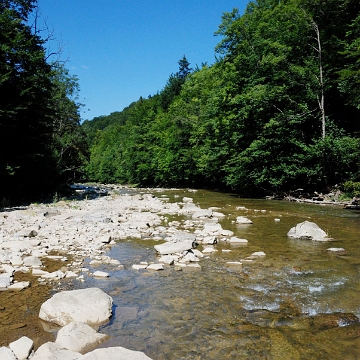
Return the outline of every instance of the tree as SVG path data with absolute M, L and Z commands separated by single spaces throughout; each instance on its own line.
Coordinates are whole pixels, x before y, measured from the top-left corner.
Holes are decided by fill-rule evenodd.
M 188 76 L 191 72 L 190 64 L 184 54 L 183 58 L 178 61 L 179 67 L 179 71 L 175 74 L 171 74 L 164 88 L 160 94 L 161 98 L 161 107 L 166 111 L 169 107 L 171 103 L 175 98 L 175 97 L 179 95 L 183 84 Z
M 44 179 L 43 188 L 49 188 L 52 184 L 51 178 L 56 179 L 55 172 L 55 166 L 51 153 L 50 145 L 52 137 L 51 101 L 52 84 L 50 79 L 51 71 L 51 66 L 46 63 L 44 45 L 42 40 L 32 33 L 31 29 L 26 23 L 29 13 L 34 7 L 34 1 L 2 1 L 0 16 L 0 91 L 2 95 L 0 99 L 0 173 L 3 185 L 1 191 L 8 193 L 34 191 L 40 186 L 39 178 Z
M 69 178 L 69 173 L 77 172 L 86 160 L 86 148 L 85 137 L 81 134 L 79 110 L 77 99 L 78 86 L 76 78 L 71 76 L 63 66 L 48 63 L 45 48 L 46 40 L 41 39 L 35 29 L 28 25 L 29 17 L 37 4 L 34 0 L 8 0 L 0 2 L 0 91 L 2 95 L 0 99 L 0 176 L 2 184 L 0 191 L 2 197 L 28 196 L 48 192 Z
M 52 70 L 51 81 L 53 85 L 52 100 L 53 133 L 52 146 L 53 155 L 55 159 L 57 167 L 57 171 L 62 181 L 73 181 L 81 176 L 84 163 L 86 163 L 88 156 L 86 137 L 80 125 L 80 109 L 82 105 L 78 103 L 78 98 L 79 88 L 77 76 L 71 76 L 66 68 L 62 65 L 58 63 L 52 65 Z
M 186 78 L 191 72 L 190 64 L 187 59 L 185 55 L 184 54 L 183 58 L 178 61 L 179 66 L 179 70 L 177 74 L 180 78 L 185 80 Z

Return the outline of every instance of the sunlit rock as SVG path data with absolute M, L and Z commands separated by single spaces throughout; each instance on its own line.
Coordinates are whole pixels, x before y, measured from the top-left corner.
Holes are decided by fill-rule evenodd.
M 23 263 L 22 257 L 21 256 L 16 254 L 17 255 L 12 256 L 10 261 L 11 265 L 16 266 L 21 266 Z
M 337 253 L 341 253 L 345 252 L 345 249 L 343 248 L 339 248 L 331 247 L 333 248 L 328 248 L 327 251 Z
M 231 237 L 229 242 L 233 244 L 235 243 L 236 244 L 247 244 L 248 242 L 248 240 L 246 239 L 244 239 L 236 237 Z
M 227 230 L 223 229 L 222 231 L 221 229 L 220 235 L 225 236 L 226 236 L 230 237 L 234 235 L 234 232 L 230 230 Z
M 54 296 L 41 305 L 39 316 L 42 320 L 55 323 L 61 326 L 63 326 L 73 321 L 81 321 L 88 324 L 95 324 L 104 322 L 108 320 L 112 313 L 112 298 L 100 289 L 96 288 L 90 288 L 86 289 L 82 289 L 69 291 L 63 291 L 54 295 Z
M 9 344 L 9 347 L 15 355 L 18 360 L 23 360 L 27 359 L 30 354 L 32 350 L 34 345 L 33 341 L 29 338 L 25 336 L 24 336 L 19 339 Z
M 83 353 L 90 350 L 94 349 L 98 344 L 106 339 L 107 335 L 98 333 L 91 327 L 85 323 L 77 321 L 73 321 L 67 325 L 62 328 L 58 331 L 55 343 L 66 349 L 76 352 Z
M 217 237 L 215 236 L 206 236 L 202 239 L 202 243 L 205 244 L 211 245 L 216 244 L 217 244 L 218 240 L 217 242 Z
M 157 260 L 161 263 L 163 263 L 167 265 L 171 265 L 173 264 L 175 259 L 174 258 L 174 257 L 170 255 L 166 255 L 161 257 Z
M 189 250 L 193 248 L 194 242 L 193 240 L 183 240 L 185 241 L 173 242 L 167 242 L 159 245 L 155 245 L 154 247 L 157 252 L 162 255 L 167 255 Z
M 25 266 L 32 267 L 41 267 L 43 265 L 40 259 L 36 256 L 26 256 L 28 257 L 24 257 L 23 262 Z
M 253 223 L 252 220 L 251 220 L 244 216 L 238 216 L 236 219 L 236 223 L 239 224 L 251 224 Z
M 35 360 L 76 360 L 82 358 L 83 354 L 69 350 L 62 347 L 62 346 L 52 342 L 47 342 L 39 347 L 32 358 L 30 359 Z
M 94 277 L 99 277 L 104 278 L 109 277 L 109 273 L 102 271 L 95 271 L 93 274 Z
M 256 257 L 265 257 L 266 255 L 266 253 L 262 251 L 257 251 L 259 252 L 253 252 L 251 255 L 251 256 Z
M 17 360 L 17 359 L 13 352 L 7 347 L 3 347 L 5 346 L 1 347 L 0 348 L 0 359 L 3 360 Z
M 98 360 L 102 359 L 111 360 L 117 360 L 121 359 L 132 360 L 153 360 L 147 356 L 143 353 L 138 351 L 129 350 L 125 348 L 121 347 L 110 347 L 108 348 L 103 348 L 94 350 L 84 355 L 80 360 Z
M 13 279 L 13 277 L 11 273 L 4 273 L 0 274 L 0 288 L 4 288 L 9 287 Z
M 156 271 L 163 270 L 164 268 L 163 264 L 150 264 L 147 268 L 147 270 L 152 270 Z
M 143 270 L 147 268 L 149 266 L 145 264 L 133 264 L 132 267 L 133 269 L 138 270 Z
M 198 262 L 199 260 L 199 258 L 194 254 L 195 253 L 189 252 L 183 257 L 182 261 L 187 262 Z
M 304 222 L 297 224 L 295 227 L 291 228 L 287 234 L 288 237 L 300 239 L 306 239 L 320 241 L 329 241 L 330 239 L 325 231 L 323 230 L 316 224 L 314 222 L 304 221 Z
M 218 250 L 212 247 L 207 247 L 203 249 L 202 252 L 203 254 L 208 253 L 216 252 Z
M 30 286 L 30 282 L 28 281 L 21 281 L 19 282 L 15 282 L 9 286 L 8 287 L 9 290 L 22 290 Z
M 209 218 L 212 217 L 212 210 L 210 209 L 200 209 L 193 213 L 192 218 L 193 219 L 205 218 Z

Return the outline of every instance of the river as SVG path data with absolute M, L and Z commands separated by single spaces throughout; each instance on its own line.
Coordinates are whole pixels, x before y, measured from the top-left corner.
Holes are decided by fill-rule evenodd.
M 121 346 L 141 351 L 156 360 L 208 359 L 360 359 L 360 353 L 360 290 L 360 212 L 345 210 L 337 206 L 327 206 L 276 201 L 247 199 L 231 194 L 201 190 L 191 194 L 184 190 L 168 190 L 155 195 L 168 197 L 170 202 L 177 201 L 184 196 L 192 197 L 195 203 L 204 208 L 215 207 L 226 216 L 219 221 L 224 229 L 235 231 L 235 236 L 249 240 L 247 245 L 235 246 L 220 242 L 215 246 L 218 251 L 201 260 L 201 270 L 175 271 L 174 266 L 158 272 L 132 270 L 130 265 L 144 261 L 156 261 L 155 241 L 135 240 L 120 241 L 112 247 L 108 255 L 124 264 L 124 269 L 116 271 L 104 265 L 98 269 L 110 272 L 110 278 L 103 280 L 88 278 L 82 286 L 99 286 L 114 298 L 114 315 L 110 323 L 99 330 L 112 336 L 103 346 Z M 319 242 L 289 239 L 287 233 L 291 227 L 305 220 L 314 221 L 334 239 L 330 242 Z M 267 256 L 243 263 L 242 270 L 225 266 L 227 261 L 240 261 L 256 251 L 264 251 Z M 236 225 L 235 220 L 238 215 L 245 215 L 253 221 L 252 225 Z M 331 247 L 342 247 L 347 251 L 339 255 L 326 250 Z M 186 221 L 187 217 L 175 217 L 168 220 Z

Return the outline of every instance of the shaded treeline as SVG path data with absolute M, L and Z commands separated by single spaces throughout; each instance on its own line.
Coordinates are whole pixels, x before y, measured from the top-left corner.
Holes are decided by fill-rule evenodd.
M 80 126 L 80 121 L 77 78 L 70 75 L 62 62 L 50 62 L 45 46 L 47 41 L 42 38 L 43 32 L 37 28 L 36 7 L 38 3 L 34 0 L 0 0 L 0 172 L 0 200 L 11 200 L 37 196 L 52 190 L 68 180 L 76 177 L 87 158 L 88 147 L 85 136 Z
M 179 61 L 179 72 L 172 74 L 163 89 L 157 94 L 146 99 L 141 98 L 120 112 L 86 121 L 83 126 L 90 139 L 90 160 L 87 167 L 87 177 L 93 181 L 129 183 L 163 186 L 225 187 L 253 194 L 301 188 L 320 189 L 349 180 L 359 180 L 360 128 L 360 2 L 356 0 L 257 0 L 249 3 L 243 15 L 236 10 L 222 15 L 222 21 L 216 34 L 221 37 L 216 48 L 216 61 L 211 65 L 204 64 L 192 70 L 185 57 Z

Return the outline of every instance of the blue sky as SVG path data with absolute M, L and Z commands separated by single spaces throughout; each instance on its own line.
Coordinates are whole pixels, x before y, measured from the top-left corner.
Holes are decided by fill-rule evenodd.
M 204 62 L 212 64 L 215 58 L 214 48 L 221 38 L 213 35 L 221 22 L 222 12 L 229 12 L 236 7 L 243 13 L 248 0 L 131 0 L 38 0 L 40 21 L 45 23 L 55 40 L 48 43 L 48 51 L 56 52 L 61 48 L 61 59 L 66 61 L 65 67 L 78 77 L 81 91 L 79 101 L 85 104 L 80 114 L 83 120 L 120 111 L 141 96 L 154 95 L 163 88 L 170 74 L 178 71 L 178 62 L 185 54 L 192 68 Z

